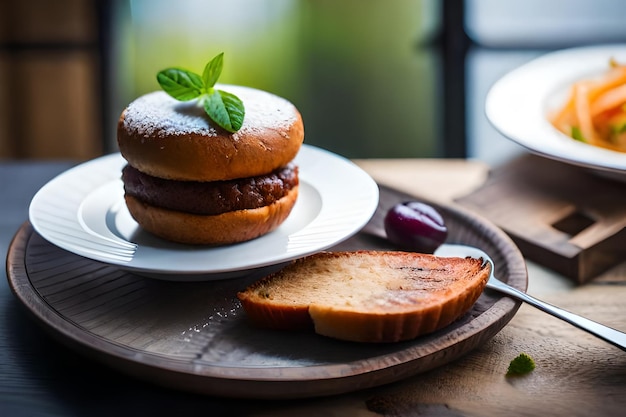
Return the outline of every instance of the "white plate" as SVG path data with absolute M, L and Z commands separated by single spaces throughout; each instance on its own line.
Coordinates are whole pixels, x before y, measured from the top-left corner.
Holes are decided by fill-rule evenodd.
M 547 118 L 548 114 L 565 103 L 570 86 L 576 81 L 601 75 L 608 69 L 609 59 L 614 58 L 620 62 L 626 62 L 626 44 L 573 48 L 550 53 L 536 59 L 510 72 L 493 85 L 486 98 L 486 116 L 496 129 L 509 138 L 533 152 L 546 157 L 591 169 L 602 174 L 622 180 L 626 178 L 626 153 L 605 149 L 574 140 L 553 127 Z
M 29 213 L 30 221 L 37 232 L 48 241 L 68 251 L 94 260 L 116 265 L 136 273 L 163 279 L 186 281 L 231 278 L 254 272 L 263 273 L 293 259 L 325 249 L 350 237 L 367 223 L 377 208 L 379 194 L 377 185 L 369 175 L 348 160 L 319 148 L 303 145 L 295 160 L 299 167 L 300 189 L 299 197 L 288 219 L 275 231 L 251 241 L 217 248 L 176 244 L 155 237 L 143 231 L 131 217 L 124 204 L 121 171 L 126 162 L 119 154 L 112 154 L 81 164 L 56 177 L 39 190 L 31 202 Z

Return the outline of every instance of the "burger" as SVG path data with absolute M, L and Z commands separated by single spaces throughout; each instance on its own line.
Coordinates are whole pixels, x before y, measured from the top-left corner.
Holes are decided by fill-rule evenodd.
M 285 99 L 264 91 L 243 86 L 221 85 L 223 89 L 239 97 L 245 105 L 245 116 L 239 130 L 231 132 L 220 127 L 209 118 L 203 108 L 194 101 L 180 102 L 163 91 L 156 91 L 139 97 L 126 107 L 119 118 L 117 136 L 119 150 L 128 163 L 123 169 L 124 197 L 129 213 L 143 229 L 161 238 L 179 243 L 205 245 L 224 245 L 248 241 L 273 231 L 288 218 L 297 199 L 299 185 L 298 168 L 293 161 L 305 139 L 302 117 L 294 105 Z

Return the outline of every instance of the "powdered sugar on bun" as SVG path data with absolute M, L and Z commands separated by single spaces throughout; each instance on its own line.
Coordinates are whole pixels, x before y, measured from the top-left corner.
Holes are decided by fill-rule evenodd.
M 185 102 L 178 101 L 162 91 L 156 91 L 142 96 L 131 102 L 125 111 L 124 126 L 128 133 L 147 138 L 156 137 L 178 136 L 188 134 L 194 134 L 209 137 L 217 137 L 217 131 L 197 100 Z
M 163 91 L 156 91 L 139 97 L 128 106 L 125 113 L 124 127 L 129 133 L 145 137 L 154 137 L 177 136 L 191 134 L 209 137 L 215 137 L 223 133 L 209 118 L 198 100 L 183 102 L 176 100 Z M 289 101 L 277 96 L 261 90 L 241 86 L 227 85 L 216 85 L 216 88 L 229 92 L 237 96 L 243 101 L 246 113 L 241 129 L 231 136 L 235 140 L 270 126 L 280 131 L 285 130 L 295 123 L 300 117 L 296 109 Z

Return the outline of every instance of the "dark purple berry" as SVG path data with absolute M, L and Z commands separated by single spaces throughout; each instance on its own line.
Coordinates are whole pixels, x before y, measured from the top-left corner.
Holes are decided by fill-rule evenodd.
M 432 207 L 426 204 L 414 201 L 398 204 L 391 208 L 387 213 L 384 221 L 384 225 L 388 240 L 402 250 L 426 253 L 432 253 L 446 240 L 448 232 L 441 215 Z

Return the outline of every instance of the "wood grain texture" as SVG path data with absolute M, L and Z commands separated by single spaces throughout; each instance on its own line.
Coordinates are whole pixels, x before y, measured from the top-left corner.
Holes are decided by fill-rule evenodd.
M 150 279 L 134 275 L 112 266 L 89 260 L 65 251 L 47 242 L 25 224 L 17 235 L 9 251 L 9 281 L 19 300 L 59 339 L 74 348 L 124 372 L 164 385 L 196 392 L 232 397 L 275 398 L 296 398 L 343 393 L 390 383 L 443 365 L 461 357 L 493 337 L 515 314 L 520 304 L 505 297 L 484 293 L 470 312 L 443 330 L 409 342 L 380 345 L 346 343 L 308 333 L 297 335 L 254 328 L 249 325 L 234 294 L 251 283 L 250 277 L 214 282 L 177 283 Z M 512 285 L 525 290 L 527 282 L 525 264 L 518 250 L 504 233 L 489 223 L 466 212 L 440 206 L 440 210 L 452 232 L 449 240 L 480 246 L 494 258 L 497 273 Z M 383 187 L 380 207 L 370 223 L 372 229 L 380 229 L 383 215 L 390 206 L 411 197 Z M 387 242 L 364 232 L 334 248 L 384 248 Z
M 379 412 L 385 415 L 410 415 L 411 411 L 431 405 L 446 406 L 449 414 L 438 412 L 431 415 L 447 415 L 586 416 L 590 415 L 605 416 L 622 415 L 626 400 L 623 394 L 626 383 L 626 358 L 621 351 L 531 307 L 523 305 L 516 316 L 502 332 L 463 359 L 458 367 L 439 368 L 429 373 L 383 389 L 368 400 L 377 404 Z M 607 320 L 608 315 L 579 308 L 590 303 L 586 287 L 579 299 L 567 297 L 568 302 L 563 302 L 563 297 L 547 298 L 548 301 L 611 324 L 624 328 L 624 320 Z M 516 377 L 505 376 L 509 361 L 520 352 L 527 352 L 535 360 L 537 367 L 531 374 Z M 606 297 L 605 289 L 597 288 L 605 303 L 624 306 L 625 302 L 615 297 Z M 622 297 L 626 286 L 619 289 Z

